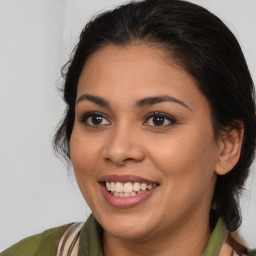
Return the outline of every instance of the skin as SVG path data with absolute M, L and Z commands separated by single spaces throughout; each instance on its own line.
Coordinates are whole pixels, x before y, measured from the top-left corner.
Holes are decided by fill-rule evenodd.
M 196 85 L 196 81 L 185 71 L 168 58 L 168 63 L 165 54 L 160 50 L 142 43 L 123 47 L 110 45 L 102 48 L 90 56 L 83 69 L 78 84 L 77 99 L 86 94 L 100 97 L 109 102 L 109 106 L 102 106 L 82 97 L 76 105 L 74 126 L 70 142 L 71 158 L 78 184 L 83 195 L 97 220 L 104 229 L 103 240 L 104 255 L 110 256 L 117 255 L 188 255 L 188 249 L 190 255 L 200 255 L 206 245 L 211 233 L 209 225 L 209 212 L 217 174 L 224 174 L 232 168 L 239 158 L 242 133 L 234 132 L 219 141 L 214 139 L 209 102 L 199 90 Z M 135 175 L 158 183 L 159 187 L 147 200 L 136 206 L 124 209 L 111 206 L 104 198 L 98 181 L 102 176 L 111 174 L 122 175 Z M 137 107 L 135 102 L 141 99 L 161 95 L 167 95 L 183 102 L 186 106 L 173 102 L 165 102 Z M 153 117 L 146 116 L 155 112 L 161 112 L 175 119 L 174 123 L 165 118 L 163 126 L 154 126 Z M 93 126 L 90 118 L 81 120 L 83 115 L 91 111 L 101 112 L 103 116 L 102 123 Z

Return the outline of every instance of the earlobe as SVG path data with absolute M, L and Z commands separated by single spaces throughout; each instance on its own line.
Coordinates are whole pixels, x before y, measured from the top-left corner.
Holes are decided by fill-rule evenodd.
M 219 144 L 219 154 L 215 169 L 216 174 L 220 175 L 224 175 L 233 169 L 234 167 L 237 163 L 240 157 L 243 140 L 244 132 L 244 128 L 242 122 L 238 122 L 239 126 L 238 126 L 230 131 L 226 134 L 221 137 Z

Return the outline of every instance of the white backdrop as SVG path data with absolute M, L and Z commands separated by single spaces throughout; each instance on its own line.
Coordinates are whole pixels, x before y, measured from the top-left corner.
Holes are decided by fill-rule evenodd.
M 100 11 L 108 9 L 124 1 L 109 0 L 0 0 L 0 124 L 0 251 L 21 239 L 25 237 L 42 231 L 48 228 L 75 221 L 81 221 L 86 219 L 90 212 L 80 194 L 72 174 L 69 176 L 65 167 L 54 155 L 51 146 L 51 140 L 57 123 L 61 116 L 63 109 L 63 105 L 58 95 L 56 87 L 59 83 L 60 69 L 67 59 L 70 52 L 77 41 L 80 32 L 87 20 Z M 237 0 L 190 0 L 204 6 L 223 19 L 235 34 L 241 44 L 255 82 L 256 80 L 256 35 L 255 31 L 256 23 L 256 0 L 241 1 Z M 250 246 L 256 247 L 256 224 L 255 220 L 256 212 L 256 177 L 251 176 L 247 184 L 248 192 L 246 192 L 242 200 L 242 207 L 244 220 L 240 231 Z

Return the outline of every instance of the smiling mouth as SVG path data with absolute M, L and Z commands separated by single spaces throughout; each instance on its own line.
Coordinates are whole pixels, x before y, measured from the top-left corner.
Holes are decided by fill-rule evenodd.
M 148 184 L 144 182 L 140 183 L 141 182 L 128 182 L 124 183 L 111 181 L 106 181 L 108 182 L 104 182 L 104 184 L 106 188 L 109 193 L 116 197 L 130 197 L 145 193 L 155 188 L 155 187 L 159 185 L 155 183 L 149 184 Z

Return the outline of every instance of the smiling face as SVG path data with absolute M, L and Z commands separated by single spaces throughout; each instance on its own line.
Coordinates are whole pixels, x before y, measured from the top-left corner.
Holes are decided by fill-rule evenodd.
M 74 125 L 70 143 L 71 158 L 78 184 L 82 193 L 98 222 L 103 226 L 105 233 L 116 238 L 131 239 L 144 239 L 174 234 L 198 227 L 203 223 L 208 227 L 210 205 L 216 179 L 215 167 L 218 160 L 219 148 L 214 138 L 209 103 L 197 87 L 194 79 L 186 72 L 174 64 L 168 63 L 162 51 L 143 44 L 124 47 L 105 46 L 90 56 L 83 69 L 78 83 L 77 100 Z M 116 189 L 120 194 L 115 194 Z

